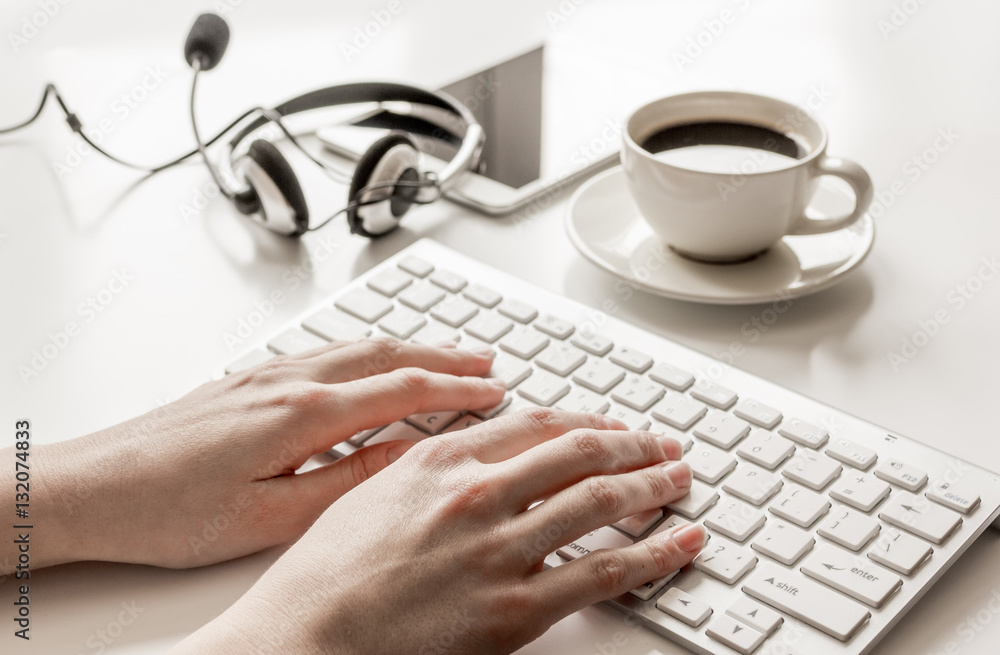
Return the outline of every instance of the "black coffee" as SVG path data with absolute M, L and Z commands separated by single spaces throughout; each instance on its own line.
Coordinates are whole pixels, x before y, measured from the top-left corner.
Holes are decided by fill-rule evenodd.
M 734 122 L 710 121 L 669 126 L 647 137 L 640 146 L 663 161 L 688 168 L 710 172 L 748 172 L 772 170 L 786 167 L 809 154 L 810 150 L 806 144 L 788 135 L 758 125 Z

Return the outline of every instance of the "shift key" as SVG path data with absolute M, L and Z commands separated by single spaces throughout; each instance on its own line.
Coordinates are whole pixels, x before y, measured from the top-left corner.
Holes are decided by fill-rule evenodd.
M 741 588 L 745 593 L 790 615 L 842 641 L 847 641 L 870 619 L 870 612 L 861 605 L 830 589 L 798 573 L 788 571 L 773 564 L 763 563 Z

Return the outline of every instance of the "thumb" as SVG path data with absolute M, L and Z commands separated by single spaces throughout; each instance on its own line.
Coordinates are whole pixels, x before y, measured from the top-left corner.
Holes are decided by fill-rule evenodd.
M 322 512 L 331 504 L 352 489 L 378 473 L 395 461 L 417 443 L 413 441 L 397 440 L 382 443 L 360 449 L 356 452 L 329 465 L 284 479 L 290 484 L 290 492 L 297 502 L 316 503 L 318 511 Z

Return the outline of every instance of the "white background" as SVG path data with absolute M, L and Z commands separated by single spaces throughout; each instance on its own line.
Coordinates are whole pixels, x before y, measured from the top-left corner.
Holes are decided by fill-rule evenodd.
M 1000 53 L 995 44 L 1000 5 L 984 1 L 928 2 L 751 0 L 744 2 L 543 1 L 511 0 L 491 4 L 437 0 L 399 0 L 399 12 L 356 53 L 344 49 L 387 2 L 234 1 L 226 14 L 234 36 L 224 62 L 203 81 L 199 112 L 209 133 L 246 108 L 345 80 L 392 79 L 434 86 L 462 76 L 550 37 L 574 42 L 602 66 L 579 71 L 598 86 L 616 71 L 634 81 L 641 96 L 720 87 L 769 94 L 800 104 L 825 96 L 815 111 L 831 130 L 830 153 L 856 159 L 870 172 L 880 195 L 875 251 L 859 271 L 833 290 L 800 300 L 756 340 L 742 328 L 767 308 L 699 306 L 640 294 L 621 304 L 621 317 L 712 355 L 736 341 L 747 347 L 737 366 L 994 470 L 1000 470 L 996 412 L 1000 340 L 1000 282 L 974 283 L 983 259 L 1000 255 L 996 200 L 1000 138 Z M 607 297 L 621 301 L 614 279 L 583 261 L 562 233 L 567 192 L 545 207 L 497 221 L 444 203 L 414 213 L 403 229 L 376 244 L 349 237 L 342 222 L 299 242 L 281 240 L 254 228 L 217 197 L 193 217 L 184 215 L 210 180 L 202 166 L 184 166 L 136 184 L 140 176 L 90 154 L 60 176 L 53 164 L 77 163 L 67 152 L 78 144 L 52 108 L 34 128 L 0 140 L 0 425 L 12 427 L 15 416 L 32 418 L 38 443 L 71 438 L 157 407 L 199 384 L 232 355 L 222 337 L 276 288 L 289 297 L 256 333 L 260 338 L 389 255 L 425 235 L 597 308 Z M 186 111 L 189 76 L 180 52 L 188 27 L 209 2 L 130 3 L 123 0 L 70 0 L 32 34 L 38 0 L 5 0 L 0 15 L 0 126 L 21 120 L 33 111 L 45 81 L 53 80 L 87 125 L 110 121 L 104 144 L 126 158 L 153 163 L 192 145 Z M 93 635 L 117 618 L 122 602 L 135 602 L 144 610 L 106 652 L 160 653 L 233 602 L 278 554 L 271 552 L 207 569 L 179 572 L 104 564 L 71 565 L 34 574 L 32 647 L 0 635 L 5 652 L 95 653 Z M 1000 639 L 1000 623 L 986 607 L 1000 581 L 1000 537 L 989 531 L 879 646 L 878 653 L 992 653 Z M 531 653 L 674 653 L 680 650 L 657 636 L 629 631 L 618 614 L 599 606 L 571 616 L 526 650 Z M 26 379 L 18 371 L 71 320 L 82 329 L 44 369 Z M 941 311 L 950 320 L 904 365 L 893 367 L 888 356 Z M 123 269 L 135 279 L 88 323 L 78 307 Z M 293 292 L 284 275 L 326 247 L 336 252 Z M 115 98 L 134 91 L 151 69 L 164 77 L 127 113 Z M 986 626 L 970 640 L 961 625 L 978 613 Z M 940 129 L 959 135 L 946 150 L 932 150 Z M 962 284 L 978 290 L 960 309 L 954 299 Z M 342 200 L 340 188 L 310 188 L 314 196 Z M 0 585 L 1 607 L 10 607 L 12 584 Z M 617 631 L 625 631 L 622 648 L 610 644 Z M 926 170 L 914 169 L 913 157 L 924 157 Z M 732 20 L 718 29 L 723 9 Z M 33 35 L 14 44 L 9 34 Z M 897 179 L 906 193 L 890 193 Z

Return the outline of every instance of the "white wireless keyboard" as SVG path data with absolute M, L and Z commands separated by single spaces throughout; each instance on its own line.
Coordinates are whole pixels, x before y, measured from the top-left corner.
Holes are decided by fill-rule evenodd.
M 342 457 L 367 444 L 396 439 L 419 439 L 464 428 L 532 404 L 612 415 L 632 427 L 672 436 L 682 443 L 695 477 L 690 494 L 675 504 L 637 515 L 591 533 L 547 556 L 546 565 L 556 566 L 600 548 L 623 546 L 685 522 L 702 522 L 711 539 L 693 564 L 608 603 L 694 652 L 717 654 L 859 655 L 868 651 L 1000 514 L 1000 476 L 856 418 L 482 264 L 431 241 L 422 240 L 355 280 L 350 287 L 301 317 L 266 343 L 227 366 L 226 374 L 245 369 L 278 354 L 293 354 L 333 341 L 385 335 L 432 344 L 455 340 L 461 348 L 489 344 L 498 351 L 492 375 L 505 379 L 510 390 L 503 404 L 487 412 L 427 414 L 356 435 L 333 451 Z

